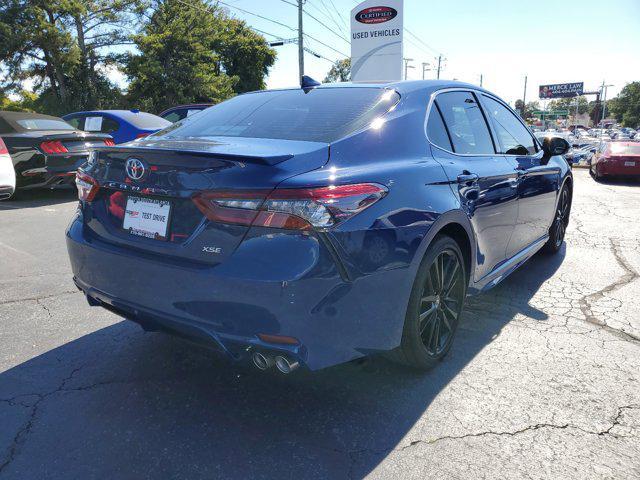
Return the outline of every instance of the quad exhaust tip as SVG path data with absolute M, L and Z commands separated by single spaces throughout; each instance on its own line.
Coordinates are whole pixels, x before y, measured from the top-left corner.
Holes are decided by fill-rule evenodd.
M 291 360 L 284 356 L 280 355 L 273 357 L 269 355 L 265 355 L 264 353 L 256 351 L 252 355 L 253 364 L 260 370 L 266 370 L 275 365 L 280 372 L 284 374 L 290 373 L 299 367 L 299 361 Z
M 299 362 L 295 361 L 296 360 L 292 361 L 287 358 L 280 355 L 275 357 L 275 363 L 278 370 L 283 373 L 286 374 L 290 373 L 299 367 Z
M 258 369 L 262 370 L 266 370 L 274 365 L 274 361 L 273 357 L 267 356 L 259 352 L 254 352 L 252 356 L 252 360 L 254 364 Z

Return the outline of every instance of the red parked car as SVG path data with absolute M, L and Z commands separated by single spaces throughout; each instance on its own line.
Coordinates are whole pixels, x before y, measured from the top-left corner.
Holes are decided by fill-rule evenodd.
M 628 141 L 622 142 L 602 142 L 592 160 L 590 170 L 595 179 L 598 180 L 604 177 L 621 176 L 631 176 L 640 177 L 640 144 Z

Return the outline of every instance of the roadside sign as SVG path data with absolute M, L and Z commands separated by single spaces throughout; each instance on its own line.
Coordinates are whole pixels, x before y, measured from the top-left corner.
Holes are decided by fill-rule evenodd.
M 403 48 L 403 0 L 366 0 L 351 10 L 351 78 L 353 82 L 386 82 L 402 80 Z
M 558 98 L 575 97 L 583 94 L 584 82 L 578 82 L 576 83 L 567 83 L 561 84 L 541 85 L 539 87 L 539 98 L 542 99 Z

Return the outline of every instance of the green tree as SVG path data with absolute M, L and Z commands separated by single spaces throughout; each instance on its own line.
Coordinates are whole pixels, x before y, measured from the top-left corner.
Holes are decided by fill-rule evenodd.
M 142 31 L 133 38 L 139 53 L 127 55 L 124 60 L 126 73 L 130 80 L 128 95 L 129 102 L 137 107 L 157 112 L 172 105 L 194 102 L 219 102 L 241 92 L 264 88 L 264 80 L 269 68 L 275 61 L 275 51 L 269 47 L 264 38 L 254 32 L 243 22 L 229 17 L 222 9 L 215 5 L 209 5 L 203 0 L 191 0 L 189 7 L 179 0 L 164 0 L 159 2 Z
M 525 120 L 529 120 L 533 118 L 533 111 L 541 109 L 540 108 L 539 102 L 535 101 L 529 102 L 523 107 L 523 100 L 519 99 L 515 101 L 515 109 L 520 112 L 521 117 Z
M 0 6 L 0 69 L 4 74 L 0 79 L 0 89 L 15 93 L 21 90 L 23 82 L 28 79 L 34 81 L 34 91 L 40 95 L 35 104 L 42 110 L 51 113 L 63 113 L 71 110 L 108 107 L 120 101 L 119 91 L 108 77 L 108 68 L 113 65 L 114 57 L 109 52 L 115 46 L 129 43 L 128 32 L 135 24 L 144 7 L 143 0 L 5 0 Z
M 628 84 L 624 87 L 618 96 L 607 102 L 607 111 L 615 117 L 623 126 L 635 128 L 640 127 L 640 82 L 636 81 Z
M 560 98 L 549 102 L 548 107 L 549 110 L 568 110 L 571 115 L 575 114 L 576 106 L 576 97 L 570 98 Z M 583 96 L 579 96 L 581 97 L 577 97 L 578 107 L 578 113 L 583 114 L 589 112 L 589 101 Z
M 351 77 L 351 61 L 350 57 L 345 59 L 337 60 L 333 65 L 326 76 L 323 81 L 325 83 L 346 82 L 350 81 Z

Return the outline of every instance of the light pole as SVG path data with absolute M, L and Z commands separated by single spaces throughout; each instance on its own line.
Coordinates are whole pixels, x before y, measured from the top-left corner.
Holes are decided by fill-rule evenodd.
M 404 79 L 407 80 L 408 69 L 411 68 L 415 68 L 414 66 L 410 66 L 409 63 L 410 62 L 414 60 L 415 59 L 409 58 L 403 58 L 403 59 L 405 63 L 404 75 Z
M 426 62 L 422 62 L 422 78 L 424 81 L 425 77 L 425 72 L 429 70 L 430 63 Z M 405 76 L 406 78 L 406 73 Z
M 601 91 L 603 92 L 603 106 L 601 122 L 602 123 L 604 122 L 606 111 L 606 101 L 607 91 L 608 87 L 613 86 L 615 85 L 609 84 L 605 85 L 605 84 L 604 80 L 603 83 L 601 87 Z

